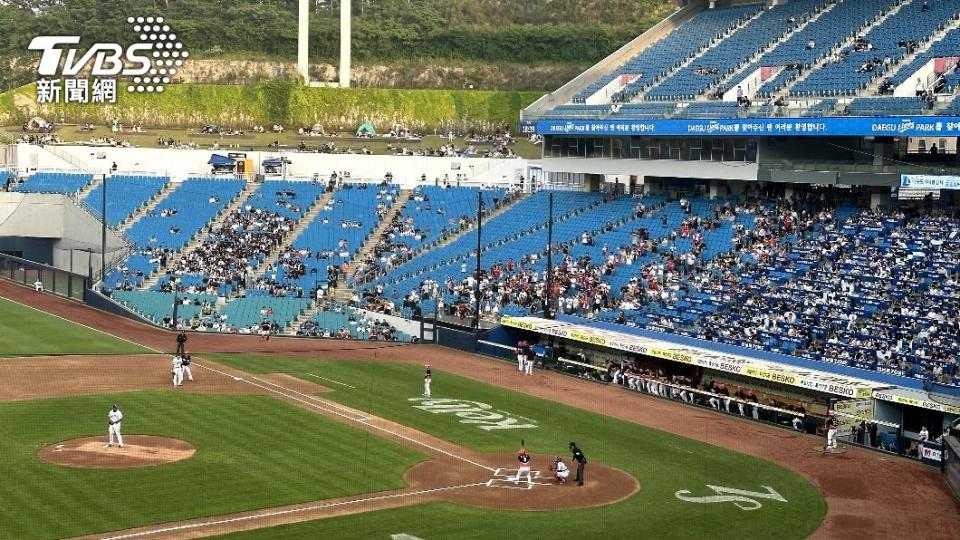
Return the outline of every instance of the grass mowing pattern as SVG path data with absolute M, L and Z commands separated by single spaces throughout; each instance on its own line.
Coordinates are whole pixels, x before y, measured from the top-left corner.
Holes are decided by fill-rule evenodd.
M 531 451 L 568 456 L 567 441 L 576 440 L 590 460 L 619 467 L 639 479 L 643 488 L 637 495 L 622 503 L 594 509 L 557 512 L 504 512 L 447 505 L 433 505 L 293 525 L 234 538 L 389 538 L 389 534 L 404 532 L 432 540 L 443 538 L 695 538 L 776 538 L 780 540 L 806 537 L 820 524 L 827 507 L 814 487 L 798 475 L 769 462 L 663 432 L 434 370 L 432 396 L 473 400 L 538 421 L 538 428 L 521 431 L 483 431 L 448 414 L 433 414 L 413 408 L 407 399 L 422 394 L 422 367 L 392 363 L 329 361 L 241 356 L 213 355 L 219 361 L 250 372 L 283 372 L 331 387 L 333 391 L 323 396 L 481 451 L 516 451 L 522 437 Z M 689 489 L 693 496 L 715 495 L 705 485 L 723 486 L 759 492 L 769 485 L 787 499 L 787 504 L 765 499 L 760 510 L 743 512 L 731 503 L 697 504 L 678 500 L 673 493 Z M 311 373 L 350 384 L 354 389 L 316 379 Z
M 145 391 L 106 396 L 93 396 L 0 404 L 0 456 L 0 507 L 5 508 L 0 525 L 0 538 L 22 539 L 63 537 L 246 510 L 404 487 L 403 472 L 426 457 L 402 446 L 265 396 L 217 396 Z M 123 433 L 160 435 L 188 440 L 198 449 L 193 458 L 161 466 L 119 470 L 76 469 L 43 462 L 36 458 L 37 448 L 58 441 L 99 434 L 106 436 L 106 413 L 112 403 L 118 403 L 124 412 Z
M 0 297 L 0 357 L 57 355 L 70 354 L 132 354 L 153 352 L 140 346 L 18 304 Z

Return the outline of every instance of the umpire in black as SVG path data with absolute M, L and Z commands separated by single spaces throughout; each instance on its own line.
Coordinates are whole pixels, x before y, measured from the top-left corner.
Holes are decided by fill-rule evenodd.
M 188 338 L 184 331 L 181 331 L 178 335 L 176 339 L 177 344 L 177 348 L 176 355 L 181 356 L 185 356 L 185 344 Z
M 570 442 L 569 447 L 572 454 L 572 458 L 577 464 L 577 468 L 576 481 L 580 487 L 584 485 L 584 471 L 587 460 L 581 450 L 577 446 L 575 442 Z

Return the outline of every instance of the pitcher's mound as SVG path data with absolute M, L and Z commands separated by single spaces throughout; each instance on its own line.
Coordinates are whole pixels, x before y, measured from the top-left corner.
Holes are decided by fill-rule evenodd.
M 78 438 L 53 444 L 40 448 L 37 454 L 40 459 L 65 466 L 80 468 L 133 468 L 159 465 L 187 459 L 195 453 L 196 449 L 188 442 L 172 438 L 142 435 L 124 436 L 124 447 L 120 448 L 115 444 L 111 447 L 104 447 L 106 436 Z

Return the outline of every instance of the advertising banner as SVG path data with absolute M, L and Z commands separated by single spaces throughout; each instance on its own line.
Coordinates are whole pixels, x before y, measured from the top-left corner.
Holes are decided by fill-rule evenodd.
M 659 120 L 628 118 L 578 119 L 562 120 L 537 120 L 536 131 L 542 135 L 601 135 L 612 136 L 635 135 L 684 136 L 696 135 L 707 136 L 920 136 L 960 136 L 960 116 L 898 116 L 894 117 L 840 117 L 792 118 L 669 119 Z
M 960 176 L 915 175 L 902 174 L 901 177 L 900 187 L 918 190 L 960 189 Z

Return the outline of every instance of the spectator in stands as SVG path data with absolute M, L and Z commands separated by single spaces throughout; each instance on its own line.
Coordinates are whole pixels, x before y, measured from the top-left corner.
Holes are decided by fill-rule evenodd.
M 915 95 L 919 97 L 924 95 L 926 89 L 925 86 L 920 78 L 917 78 L 917 80 L 915 88 Z
M 816 44 L 814 39 L 809 39 L 806 44 L 806 50 L 812 50 L 816 48 Z

